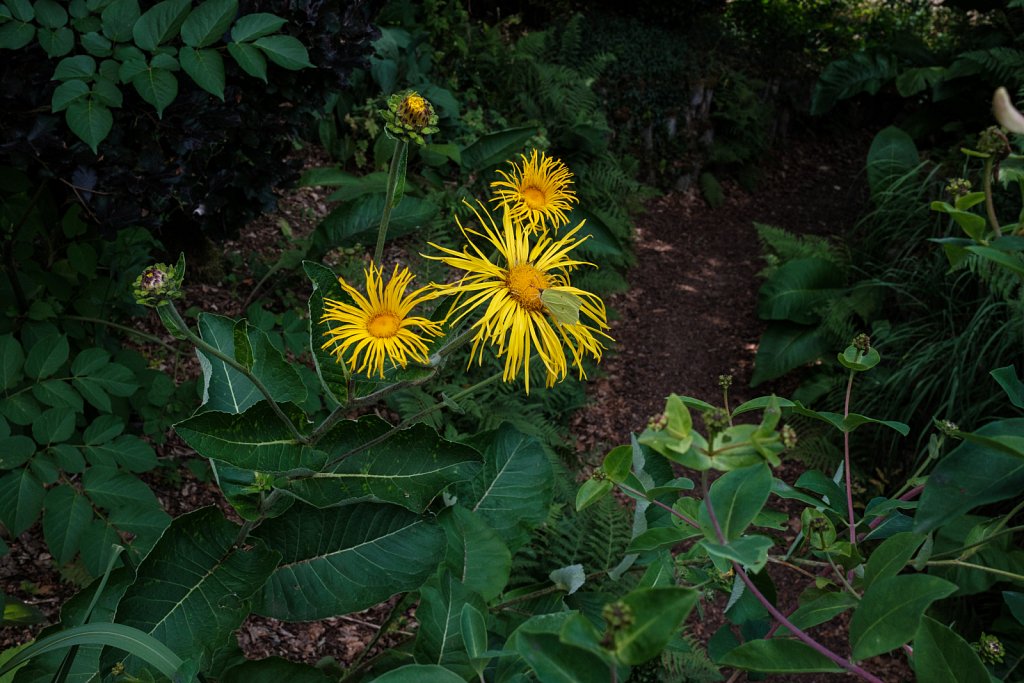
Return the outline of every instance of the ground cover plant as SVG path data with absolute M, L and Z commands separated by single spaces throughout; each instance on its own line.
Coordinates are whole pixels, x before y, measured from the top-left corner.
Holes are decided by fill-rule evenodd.
M 847 330 L 835 361 L 842 379 L 838 405 L 812 405 L 804 393 L 735 402 L 732 376 L 720 376 L 721 403 L 673 394 L 644 430 L 592 463 L 581 486 L 559 448 L 585 379 L 614 344 L 600 274 L 631 262 L 629 224 L 616 198 L 637 188 L 607 145 L 608 128 L 591 89 L 604 60 L 568 66 L 579 53 L 583 20 L 571 16 L 556 30 L 514 32 L 512 20 L 481 30 L 483 61 L 505 76 L 500 94 L 523 119 L 500 119 L 494 109 L 462 122 L 457 69 L 433 71 L 469 58 L 469 45 L 438 55 L 429 38 L 471 23 L 451 6 L 394 3 L 356 101 L 333 98 L 319 131 L 345 166 L 311 169 L 304 182 L 337 189 L 324 223 L 286 248 L 255 288 L 300 280 L 302 315 L 247 293 L 244 317 L 222 315 L 212 302 L 182 310 L 199 285 L 187 258 L 151 263 L 160 245 L 144 230 L 120 230 L 115 240 L 46 194 L 55 185 L 7 168 L 1 217 L 4 234 L 6 320 L 0 336 L 1 524 L 15 535 L 40 517 L 48 551 L 82 589 L 35 639 L 0 655 L 0 674 L 15 681 L 64 680 L 636 681 L 844 674 L 878 682 L 876 657 L 895 650 L 920 681 L 1015 680 L 1023 652 L 1019 534 L 1022 384 L 1014 364 L 973 371 L 995 397 L 969 424 L 948 413 L 913 424 L 881 411 L 864 396 L 911 362 L 887 351 L 885 329 Z M 950 200 L 925 207 L 960 232 L 925 243 L 962 277 L 975 279 L 1005 302 L 987 313 L 1020 317 L 1021 242 L 1016 195 L 1001 191 L 994 175 L 1022 186 L 1008 132 L 995 128 L 969 149 L 979 193 L 957 179 Z M 823 343 L 827 303 L 868 322 L 871 308 L 849 292 L 850 258 L 833 244 L 763 226 L 761 236 L 781 254 L 769 268 L 761 310 Z M 274 656 L 247 660 L 235 634 L 253 614 L 285 624 L 348 617 L 373 606 L 382 619 L 370 643 L 352 660 L 298 663 Z M 160 439 L 169 425 L 211 475 L 218 503 L 169 519 L 141 480 L 158 466 L 144 437 Z M 171 337 L 152 360 L 163 364 L 186 347 L 198 362 L 199 386 L 178 388 L 136 352 L 118 348 L 116 333 L 155 343 L 118 316 L 150 306 Z M 877 495 L 863 491 L 860 468 L 883 432 L 926 439 L 925 454 Z M 876 141 L 867 173 L 875 198 L 914 203 L 897 189 L 910 165 L 905 136 L 889 128 Z M 842 444 L 832 457 L 790 479 L 790 460 L 811 423 L 834 432 Z M 688 633 L 690 618 L 711 609 L 720 595 L 727 624 L 702 644 Z M 2 597 L 5 624 L 40 618 L 29 602 Z M 805 587 L 795 610 L 781 607 L 778 571 Z M 1024 120 L 1002 93 L 996 99 L 1000 124 L 1021 135 Z M 763 345 L 759 368 L 799 365 Z M 480 73 L 467 89 L 485 98 Z M 780 544 L 782 531 L 796 527 L 796 541 Z M 833 625 L 841 640 L 818 635 Z M 930 374 L 963 373 L 937 365 Z

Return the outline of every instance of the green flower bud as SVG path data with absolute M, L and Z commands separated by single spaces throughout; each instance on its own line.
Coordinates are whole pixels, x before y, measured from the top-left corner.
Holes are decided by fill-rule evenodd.
M 855 336 L 851 343 L 861 354 L 867 354 L 871 347 L 869 335 L 862 333 Z
M 955 199 L 964 196 L 970 192 L 972 188 L 972 184 L 969 180 L 962 178 L 955 178 L 949 180 L 944 190 Z
M 388 100 L 388 109 L 380 112 L 385 122 L 385 127 L 388 133 L 397 140 L 401 140 L 421 145 L 426 144 L 423 136 L 438 132 L 437 124 L 438 118 L 431 103 L 415 91 L 406 91 L 391 96 Z
M 730 374 L 723 374 L 718 376 L 718 386 L 723 389 L 727 389 L 731 387 L 733 382 L 733 376 Z
M 1000 640 L 995 636 L 986 634 L 982 631 L 977 642 L 971 645 L 976 650 L 983 661 L 988 664 L 995 664 L 1002 663 L 1005 656 L 1005 650 Z
M 792 450 L 796 447 L 798 440 L 796 430 L 790 425 L 787 424 L 782 427 L 780 434 L 783 445 L 788 450 Z
M 133 293 L 138 304 L 156 308 L 176 298 L 181 298 L 183 294 L 181 287 L 183 281 L 185 269 L 184 254 L 175 266 L 159 263 L 147 267 L 136 279 L 133 285 Z
M 1002 159 L 1008 156 L 1011 150 L 1007 136 L 999 126 L 991 126 L 980 134 L 977 145 L 978 151 L 991 156 L 997 159 Z

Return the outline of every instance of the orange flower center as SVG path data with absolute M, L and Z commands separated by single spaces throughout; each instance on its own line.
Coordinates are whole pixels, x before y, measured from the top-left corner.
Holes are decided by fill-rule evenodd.
M 512 267 L 508 272 L 506 278 L 506 285 L 512 298 L 522 307 L 531 311 L 540 311 L 544 309 L 541 299 L 541 291 L 548 286 L 548 281 L 544 274 L 529 264 L 521 264 Z
M 546 195 L 543 190 L 534 186 L 529 186 L 524 188 L 521 192 L 523 199 L 530 209 L 537 210 L 544 208 L 547 204 L 547 200 Z
M 401 326 L 401 321 L 395 314 L 388 312 L 385 312 L 374 315 L 367 324 L 367 330 L 370 335 L 377 338 L 387 338 L 394 337 L 398 332 Z

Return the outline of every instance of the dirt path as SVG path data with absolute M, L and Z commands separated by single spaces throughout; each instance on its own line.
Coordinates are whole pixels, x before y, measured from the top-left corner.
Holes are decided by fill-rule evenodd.
M 654 201 L 637 221 L 637 263 L 629 275 L 630 290 L 609 300 L 608 304 L 620 316 L 611 326 L 616 348 L 603 365 L 604 376 L 590 383 L 591 403 L 574 421 L 580 451 L 627 442 L 630 432 L 643 430 L 649 416 L 662 411 L 665 397 L 672 392 L 714 402 L 719 398 L 718 375 L 733 374 L 735 378 L 731 394 L 739 402 L 777 389 L 765 384 L 752 391 L 749 386 L 757 343 L 765 324 L 756 315 L 758 271 L 764 266 L 754 222 L 769 224 L 799 233 L 826 234 L 849 230 L 862 212 L 867 198 L 862 170 L 871 135 L 859 133 L 841 142 L 817 137 L 783 142 L 774 159 L 765 161 L 765 176 L 753 194 L 726 183 L 726 202 L 713 210 L 694 192 L 670 194 Z

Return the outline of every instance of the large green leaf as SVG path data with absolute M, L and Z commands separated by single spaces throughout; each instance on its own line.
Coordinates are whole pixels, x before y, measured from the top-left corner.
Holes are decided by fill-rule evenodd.
M 822 258 L 802 258 L 788 261 L 776 270 L 760 289 L 757 311 L 762 320 L 787 320 L 801 324 L 811 324 L 820 320 L 819 307 L 840 294 L 845 284 L 844 272 L 832 262 Z
M 127 591 L 117 607 L 115 621 L 138 629 L 153 636 L 183 658 L 194 658 L 199 654 L 207 665 L 213 651 L 226 642 L 248 614 L 248 600 L 265 582 L 277 565 L 281 556 L 250 536 L 244 548 L 236 544 L 239 526 L 225 519 L 220 509 L 209 507 L 177 517 L 139 568 L 135 582 Z M 131 658 L 125 661 L 128 672 L 137 671 L 139 664 Z
M 232 40 L 240 43 L 254 40 L 278 31 L 287 21 L 280 17 L 267 13 L 254 13 L 239 17 L 231 31 Z
M 432 683 L 465 683 L 465 679 L 451 671 L 439 665 L 409 664 L 390 671 L 372 679 L 372 683 L 424 683 L 428 681 Z
M 113 115 L 107 107 L 94 98 L 90 97 L 76 100 L 70 104 L 65 111 L 65 119 L 70 129 L 97 154 L 98 144 L 104 140 L 111 130 L 113 123 Z
M 772 539 L 762 535 L 746 535 L 732 540 L 727 544 L 719 544 L 705 540 L 700 543 L 708 553 L 715 558 L 720 558 L 729 562 L 737 562 L 749 571 L 760 572 L 767 562 L 768 554 L 773 545 Z
M 202 409 L 234 413 L 240 413 L 264 398 L 253 383 L 241 373 L 220 360 L 197 350 L 204 377 Z M 264 385 L 278 403 L 290 402 L 301 403 L 306 399 L 306 389 L 299 375 L 270 341 L 265 332 L 253 326 L 246 326 L 246 336 L 251 348 L 253 364 L 251 371 Z M 199 316 L 199 328 L 202 339 L 228 357 L 235 358 L 235 320 L 217 315 L 204 313 Z
M 863 594 L 862 599 L 850 622 L 850 639 L 854 659 L 860 660 L 890 651 L 910 641 L 918 629 L 925 611 L 933 601 L 949 596 L 957 590 L 957 586 L 938 577 L 920 574 L 892 576 L 878 580 Z
M 604 681 L 612 679 L 610 660 L 588 649 L 567 644 L 560 636 L 562 629 L 577 612 L 562 612 L 534 616 L 519 626 L 506 641 L 505 649 L 518 653 L 532 669 L 541 683 L 579 683 L 583 681 Z
M 334 679 L 330 677 L 323 671 L 307 664 L 301 664 L 278 657 L 270 657 L 262 659 L 247 661 L 231 668 L 224 672 L 220 679 L 224 683 L 330 683 Z
M 889 56 L 871 52 L 857 52 L 846 58 L 835 60 L 824 69 L 813 91 L 811 103 L 811 115 L 820 115 L 826 113 L 838 102 L 863 92 L 875 94 L 883 84 L 895 78 L 898 72 L 896 60 Z
M 463 150 L 460 158 L 463 171 L 472 172 L 478 172 L 487 170 L 506 161 L 519 161 L 519 157 L 512 156 L 521 150 L 528 140 L 537 133 L 537 128 L 533 126 L 513 128 L 483 135 Z
M 119 43 L 128 41 L 132 35 L 132 31 L 141 14 L 138 0 L 114 0 L 105 7 L 101 15 L 103 35 L 110 40 Z
M 59 485 L 49 490 L 44 500 L 43 533 L 55 562 L 59 565 L 63 565 L 71 561 L 79 550 L 82 534 L 93 518 L 93 511 L 89 501 L 86 497 L 78 493 L 74 487 L 67 485 Z
M 165 0 L 158 3 L 144 13 L 134 25 L 132 33 L 135 44 L 140 48 L 148 52 L 153 52 L 161 44 L 169 40 L 176 35 L 191 10 L 191 0 Z
M 399 432 L 365 449 L 364 444 L 382 437 L 392 429 L 386 422 L 374 416 L 367 416 L 358 420 L 341 422 L 315 446 L 327 454 L 329 461 L 353 453 L 312 478 L 296 479 L 288 484 L 288 490 L 300 499 L 318 507 L 324 507 L 361 501 L 379 501 L 397 504 L 416 512 L 422 511 L 447 487 L 456 482 L 464 481 L 478 475 L 480 455 L 473 448 L 444 440 L 431 428 L 421 423 Z
M 798 628 L 805 629 L 827 622 L 835 616 L 857 605 L 859 600 L 847 591 L 840 591 L 825 594 L 801 606 L 789 616 L 789 621 Z M 780 636 L 789 634 L 789 629 L 784 626 L 780 626 L 776 633 Z
M 487 610 L 484 599 L 460 582 L 447 571 L 440 578 L 431 581 L 420 589 L 420 602 L 416 612 L 419 627 L 413 652 L 417 662 L 424 664 L 438 664 L 469 679 L 475 673 L 462 632 L 462 610 L 466 604 L 482 612 Z
M 299 70 L 305 68 L 312 68 L 313 64 L 309 61 L 307 49 L 298 39 L 288 35 L 272 35 L 259 38 L 253 41 L 252 45 L 261 50 L 268 59 L 277 65 L 289 70 Z
M 5 390 L 15 385 L 23 375 L 23 368 L 25 360 L 25 355 L 20 343 L 10 334 L 0 336 L 0 390 Z
M 889 188 L 895 180 L 916 168 L 919 163 L 919 154 L 913 139 L 899 127 L 891 126 L 879 132 L 873 140 L 868 153 L 866 172 L 871 193 L 874 198 Z
M 474 443 L 482 448 L 484 463 L 482 470 L 476 477 L 458 487 L 458 501 L 480 515 L 499 535 L 513 552 L 526 541 L 531 530 L 546 520 L 553 490 L 553 476 L 550 463 L 542 445 L 537 439 L 524 435 L 509 425 L 504 425 L 496 431 L 475 439 Z
M 770 323 L 761 338 L 758 346 L 754 371 L 751 381 L 751 387 L 780 377 L 790 371 L 819 359 L 831 350 L 830 345 L 816 326 L 799 325 L 794 323 L 780 321 Z
M 239 414 L 211 411 L 201 413 L 175 425 L 175 432 L 203 457 L 211 458 L 240 468 L 272 473 L 282 473 L 301 468 L 318 469 L 326 463 L 326 454 L 296 441 L 291 432 L 277 416 L 266 401 L 261 401 Z M 301 411 L 290 403 L 282 407 L 297 423 L 301 418 Z
M 256 604 L 256 612 L 282 620 L 301 621 L 326 618 L 362 610 L 386 599 L 396 593 L 418 589 L 435 570 L 445 551 L 445 536 L 442 528 L 399 506 L 375 504 L 359 504 L 321 510 L 296 503 L 284 515 L 264 522 L 254 534 L 283 555 L 281 564 L 267 582 Z
M 178 92 L 178 81 L 174 74 L 168 69 L 150 66 L 146 68 L 132 78 L 131 83 L 142 98 L 156 109 L 158 117 L 162 118 L 163 111 L 174 101 Z
M 948 627 L 926 616 L 922 620 L 913 642 L 913 662 L 918 681 L 929 683 L 961 683 L 969 681 L 977 681 L 981 682 L 989 680 L 988 671 L 971 645 Z
M 1006 393 L 1013 405 L 1018 408 L 1024 409 L 1024 383 L 1018 378 L 1015 366 L 1011 365 L 992 370 L 990 373 L 996 380 L 1000 386 Z
M 385 193 L 374 193 L 361 196 L 351 201 L 343 203 L 331 211 L 322 221 L 315 236 L 315 243 L 324 250 L 340 246 L 351 246 L 357 242 L 371 243 L 376 237 L 385 203 L 386 197 Z M 417 197 L 406 196 L 400 204 L 392 210 L 389 221 L 388 240 L 414 232 L 431 221 L 438 212 L 437 204 Z
M 700 594 L 696 589 L 672 586 L 636 589 L 621 599 L 633 614 L 633 622 L 616 632 L 614 637 L 615 651 L 618 661 L 631 665 L 640 664 L 660 654 L 671 638 L 677 634 L 680 626 L 697 603 Z
M 182 69 L 190 76 L 197 85 L 224 101 L 225 69 L 223 59 L 218 51 L 211 49 L 195 49 L 188 47 L 183 47 L 179 52 L 179 57 Z
M 940 461 L 930 475 L 915 516 L 914 532 L 925 534 L 937 528 L 950 519 L 964 513 L 977 506 L 1018 496 L 1024 488 L 1024 460 L 977 443 L 964 442 Z M 1024 418 L 1013 418 L 988 423 L 974 433 L 984 437 L 1018 436 L 1024 433 Z
M 28 467 L 6 473 L 0 480 L 0 520 L 13 537 L 17 537 L 35 523 L 42 509 L 45 491 L 43 485 Z
M 267 82 L 266 74 L 267 70 L 267 66 L 266 59 L 258 49 L 247 43 L 230 42 L 227 47 L 229 53 L 238 65 L 248 74 Z
M 925 540 L 925 536 L 911 532 L 903 532 L 891 536 L 872 552 L 865 570 L 864 579 L 864 588 L 867 589 L 875 581 L 899 574 L 909 561 L 913 555 Z
M 765 463 L 728 472 L 717 479 L 710 488 L 709 497 L 722 533 L 726 541 L 738 538 L 754 519 L 766 503 L 772 487 L 772 477 L 770 468 Z M 707 537 L 717 544 L 718 540 L 705 504 L 701 504 L 699 512 L 699 522 Z
M 211 45 L 219 40 L 227 30 L 236 16 L 238 8 L 238 0 L 206 0 L 194 8 L 181 25 L 180 34 L 185 45 L 194 48 L 202 48 Z
M 776 638 L 768 640 L 760 639 L 746 642 L 731 650 L 718 661 L 718 665 L 772 674 L 824 672 L 840 672 L 844 670 L 827 657 L 800 641 Z
M 340 286 L 338 278 L 328 267 L 311 261 L 303 261 L 303 268 L 312 284 L 312 291 L 308 302 L 309 318 L 310 349 L 321 385 L 326 391 L 332 405 L 336 406 L 347 402 L 347 379 L 344 366 L 327 350 L 322 348 L 326 326 L 320 322 L 325 310 L 324 299 L 343 300 L 345 296 Z
M 494 599 L 504 590 L 509 578 L 511 567 L 511 553 L 500 536 L 477 515 L 460 505 L 454 505 L 439 516 L 439 520 L 447 535 L 446 565 L 458 581 L 487 601 Z

